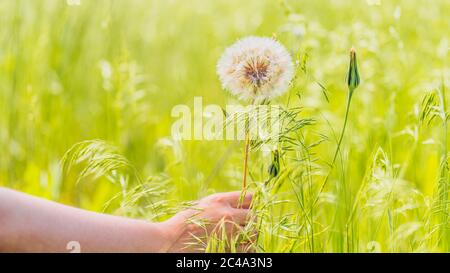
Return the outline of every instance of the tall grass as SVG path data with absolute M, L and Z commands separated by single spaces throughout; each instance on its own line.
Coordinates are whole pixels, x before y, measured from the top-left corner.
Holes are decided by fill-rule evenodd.
M 207 1 L 81 0 L 81 5 L 69 5 L 63 0 L 15 1 L 0 1 L 0 184 L 44 197 L 87 209 L 158 221 L 166 219 L 198 198 L 214 192 L 241 189 L 243 144 L 232 141 L 176 141 L 170 137 L 171 107 L 181 103 L 193 106 L 193 96 L 202 96 L 205 104 L 216 103 L 224 106 L 235 101 L 223 92 L 215 73 L 215 63 L 225 47 L 244 35 L 276 36 L 291 52 L 297 64 L 296 75 L 288 94 L 273 102 L 284 108 L 282 136 L 276 150 L 278 155 L 264 149 L 265 143 L 251 143 L 248 170 L 248 189 L 255 192 L 254 208 L 256 215 L 247 228 L 256 227 L 259 231 L 256 239 L 245 233 L 238 240 L 254 240 L 255 251 L 278 252 L 392 252 L 450 251 L 448 139 L 449 39 L 448 1 L 381 1 L 381 5 L 369 5 L 367 1 L 293 1 L 227 0 Z M 362 81 L 352 100 L 352 108 L 342 145 L 333 164 L 333 157 L 344 121 L 347 90 L 345 79 L 348 66 L 348 49 L 353 45 L 358 51 L 358 63 Z M 220 238 L 216 238 L 204 247 L 209 251 L 240 251 Z M 329 172 L 329 179 L 322 191 L 320 186 Z M 278 171 L 273 172 L 274 158 L 278 158 Z

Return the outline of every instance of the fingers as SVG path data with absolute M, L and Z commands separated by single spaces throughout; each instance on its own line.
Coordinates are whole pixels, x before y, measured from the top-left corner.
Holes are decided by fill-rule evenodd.
M 245 195 L 240 191 L 236 191 L 234 192 L 230 192 L 219 194 L 218 197 L 221 201 L 226 203 L 232 207 L 235 208 L 240 208 L 247 209 L 250 207 L 252 200 L 253 194 L 248 192 L 245 193 Z
M 219 212 L 219 218 L 216 218 L 216 221 L 212 223 L 211 228 L 212 226 L 214 233 L 219 231 L 227 233 L 229 235 L 234 235 L 232 234 L 243 232 L 246 225 L 250 217 L 250 211 L 247 209 L 239 209 L 228 207 Z
M 247 223 L 249 219 L 249 217 L 250 211 L 247 209 L 242 209 L 230 208 L 230 213 L 231 219 L 227 219 L 232 221 L 236 224 L 241 226 L 245 226 Z

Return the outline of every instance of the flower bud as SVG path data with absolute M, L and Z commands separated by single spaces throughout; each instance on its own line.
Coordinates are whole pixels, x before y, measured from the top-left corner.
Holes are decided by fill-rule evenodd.
M 277 176 L 280 170 L 279 158 L 279 154 L 278 150 L 274 150 L 272 153 L 272 161 L 269 167 L 268 171 L 271 178 L 273 178 Z
M 352 47 L 350 51 L 350 63 L 347 78 L 347 82 L 350 92 L 353 92 L 358 86 L 360 82 L 360 79 L 357 64 L 356 52 L 354 48 Z

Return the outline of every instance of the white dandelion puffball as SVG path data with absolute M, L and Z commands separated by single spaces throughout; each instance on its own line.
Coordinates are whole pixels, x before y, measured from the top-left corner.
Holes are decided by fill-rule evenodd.
M 226 49 L 217 64 L 217 72 L 223 88 L 239 98 L 243 100 L 249 100 L 272 99 L 284 93 L 288 88 L 288 86 L 294 74 L 294 66 L 290 55 L 286 48 L 274 39 L 265 37 L 248 37 L 238 41 Z

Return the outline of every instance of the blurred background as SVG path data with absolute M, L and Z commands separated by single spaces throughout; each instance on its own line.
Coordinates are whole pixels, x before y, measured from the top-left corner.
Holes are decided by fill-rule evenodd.
M 301 116 L 315 119 L 316 123 L 303 134 L 312 141 L 320 135 L 328 136 L 328 140 L 315 147 L 313 152 L 319 175 L 331 160 L 335 142 L 332 134 L 338 134 L 343 123 L 346 95 L 345 77 L 348 66 L 348 51 L 353 45 L 357 51 L 362 84 L 355 92 L 343 155 L 343 173 L 333 175 L 332 181 L 341 181 L 344 174 L 348 183 L 347 192 L 354 197 L 367 174 L 376 153 L 383 152 L 384 173 L 408 182 L 408 187 L 421 195 L 421 202 L 430 202 L 436 190 L 441 168 L 442 148 L 447 146 L 446 138 L 442 142 L 442 124 L 436 119 L 427 126 L 421 126 L 420 119 L 423 98 L 429 92 L 449 88 L 449 56 L 450 2 L 445 0 L 378 0 L 325 0 L 305 1 L 283 0 L 216 0 L 212 1 L 194 0 L 129 0 L 2 0 L 0 6 L 0 185 L 91 210 L 102 211 L 106 202 L 123 190 L 123 185 L 111 183 L 107 177 L 87 177 L 77 184 L 78 169 L 63 175 L 60 162 L 67 150 L 80 141 L 100 139 L 117 148 L 117 153 L 124 156 L 143 178 L 162 175 L 170 180 L 172 187 L 165 197 L 177 202 L 196 199 L 212 192 L 240 189 L 242 170 L 242 143 L 219 141 L 172 141 L 169 131 L 174 120 L 170 114 L 172 107 L 178 104 L 193 106 L 193 96 L 202 96 L 204 104 L 224 105 L 237 102 L 222 90 L 215 69 L 216 62 L 225 48 L 241 37 L 252 35 L 275 37 L 288 48 L 297 64 L 297 75 L 290 94 L 298 99 L 293 103 L 304 108 Z M 266 169 L 271 157 L 258 152 L 252 155 L 251 164 L 254 172 Z M 321 250 L 344 251 L 341 247 L 329 248 L 323 242 Z M 277 101 L 283 105 L 290 95 L 286 95 Z M 411 222 L 423 221 L 410 215 Z M 402 250 L 413 250 L 409 245 Z

